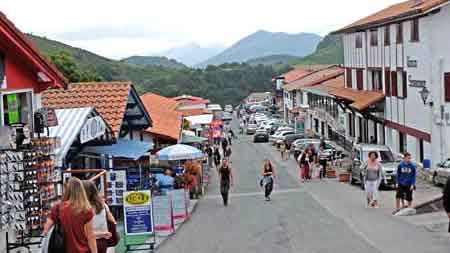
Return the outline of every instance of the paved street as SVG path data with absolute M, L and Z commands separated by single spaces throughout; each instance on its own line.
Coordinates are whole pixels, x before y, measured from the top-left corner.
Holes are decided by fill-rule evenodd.
M 431 232 L 423 227 L 414 225 L 404 219 L 390 215 L 388 204 L 379 209 L 368 209 L 364 207 L 363 194 L 358 188 L 331 180 L 310 182 L 306 184 L 299 184 L 294 161 L 280 161 L 278 153 L 267 144 L 252 144 L 250 136 L 240 137 L 241 139 L 233 143 L 233 167 L 237 183 L 232 190 L 231 202 L 228 207 L 222 206 L 218 191 L 216 175 L 212 176 L 212 183 L 209 188 L 207 197 L 199 201 L 197 208 L 190 220 L 168 241 L 158 251 L 163 253 L 184 252 L 189 253 L 234 252 L 275 252 L 279 253 L 290 252 L 362 252 L 366 253 L 377 252 L 449 252 L 450 247 L 449 238 L 443 232 Z M 264 158 L 273 159 L 278 170 L 279 179 L 271 202 L 264 202 L 263 193 L 257 183 L 257 176 Z

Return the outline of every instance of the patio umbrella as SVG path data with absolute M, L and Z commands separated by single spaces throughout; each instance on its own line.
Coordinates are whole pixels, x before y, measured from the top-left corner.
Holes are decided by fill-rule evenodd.
M 166 160 L 170 161 L 177 160 L 183 160 L 198 159 L 203 157 L 204 155 L 202 151 L 194 147 L 182 144 L 175 144 L 177 145 L 170 146 L 163 149 L 157 152 L 156 154 L 159 160 Z

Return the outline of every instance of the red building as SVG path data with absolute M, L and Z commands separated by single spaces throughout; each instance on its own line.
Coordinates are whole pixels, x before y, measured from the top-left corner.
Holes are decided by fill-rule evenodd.
M 51 88 L 65 88 L 68 82 L 61 72 L 42 55 L 25 36 L 22 32 L 18 30 L 10 20 L 0 11 L 0 109 L 2 117 L 0 117 L 0 125 L 23 124 L 31 124 L 34 110 L 41 107 L 40 93 L 45 90 Z

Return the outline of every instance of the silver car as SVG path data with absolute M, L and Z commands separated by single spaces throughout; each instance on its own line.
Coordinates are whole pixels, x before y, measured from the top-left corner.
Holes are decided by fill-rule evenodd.
M 447 181 L 447 180 L 450 176 L 450 159 L 449 159 L 443 163 L 437 164 L 437 168 L 434 170 L 433 175 L 432 182 L 436 185 L 445 185 Z
M 396 173 L 399 162 L 395 158 L 392 152 L 389 147 L 383 145 L 365 144 L 357 144 L 352 154 L 353 160 L 351 170 L 351 184 L 355 184 L 357 182 L 361 183 L 361 188 L 364 189 L 363 179 L 363 175 L 362 173 L 363 167 L 367 161 L 369 152 L 377 152 L 385 177 L 382 181 L 381 186 L 395 186 L 396 182 Z

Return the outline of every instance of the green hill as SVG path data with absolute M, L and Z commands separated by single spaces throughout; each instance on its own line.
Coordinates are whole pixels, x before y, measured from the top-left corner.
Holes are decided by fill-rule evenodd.
M 121 62 L 123 62 L 136 65 L 147 66 L 157 66 L 167 68 L 178 69 L 182 69 L 187 68 L 187 66 L 173 59 L 168 59 L 167 57 L 161 56 L 132 56 L 121 60 Z
M 288 55 L 269 55 L 271 56 L 266 56 L 253 59 L 247 61 L 248 64 L 253 65 L 263 64 L 264 65 L 281 65 L 288 64 L 291 62 L 301 59 L 301 57 L 294 56 Z
M 29 37 L 39 49 L 57 65 L 72 81 L 78 81 L 71 78 L 79 75 L 69 75 L 73 71 L 93 74 L 84 76 L 81 80 L 98 79 L 91 76 L 96 74 L 105 81 L 124 80 L 129 80 L 133 82 L 139 93 L 152 92 L 167 96 L 176 96 L 182 94 L 189 94 L 209 98 L 215 103 L 226 104 L 237 104 L 251 92 L 272 90 L 271 78 L 287 71 L 286 69 L 280 69 L 276 71 L 273 67 L 264 65 L 252 66 L 248 64 L 225 64 L 218 66 L 210 66 L 203 70 L 187 68 L 181 69 L 173 69 L 156 66 L 141 66 L 113 60 L 100 56 L 85 50 L 69 46 L 59 42 L 40 37 L 29 35 Z

